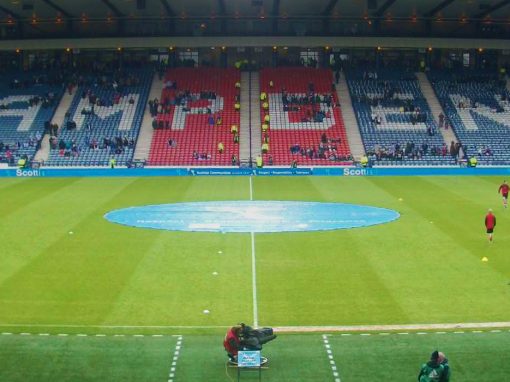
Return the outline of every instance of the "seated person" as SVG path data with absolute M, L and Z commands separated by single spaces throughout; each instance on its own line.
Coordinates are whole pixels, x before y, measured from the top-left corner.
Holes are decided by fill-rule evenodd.
M 230 362 L 236 364 L 238 352 L 240 350 L 249 350 L 262 351 L 262 345 L 276 338 L 272 328 L 263 328 L 255 329 L 241 322 L 241 324 L 234 326 L 227 331 L 223 344 L 225 349 L 227 352 Z M 263 363 L 268 362 L 266 358 L 263 362 Z

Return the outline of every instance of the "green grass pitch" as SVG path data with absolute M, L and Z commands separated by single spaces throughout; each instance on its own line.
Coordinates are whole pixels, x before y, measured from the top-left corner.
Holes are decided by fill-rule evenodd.
M 183 335 L 183 345 L 175 373 L 175 381 L 226 381 L 236 377 L 235 370 L 226 369 L 221 342 L 226 327 L 241 321 L 252 324 L 255 318 L 252 282 L 252 251 L 251 234 L 184 233 L 132 228 L 109 223 L 102 216 L 113 209 L 149 204 L 219 200 L 249 200 L 250 184 L 248 177 L 122 178 L 0 179 L 0 332 L 13 334 L 0 335 L 0 381 L 119 380 L 168 381 L 176 339 L 173 335 Z M 257 290 L 256 319 L 263 326 L 322 326 L 498 322 L 510 322 L 510 211 L 505 211 L 497 191 L 501 177 L 254 177 L 252 191 L 254 200 L 294 200 L 354 203 L 395 209 L 402 214 L 397 221 L 379 226 L 325 232 L 256 234 L 254 240 Z M 331 334 L 330 341 L 342 382 L 385 379 L 377 364 L 391 362 L 390 352 L 397 355 L 399 367 L 392 369 L 392 381 L 414 379 L 420 365 L 436 347 L 448 352 L 456 381 L 505 381 L 510 369 L 505 354 L 509 354 L 508 327 L 499 332 L 410 335 L 367 336 Z M 263 349 L 271 358 L 271 367 L 263 372 L 264 381 L 334 381 L 321 334 L 282 335 Z M 488 207 L 493 208 L 498 219 L 494 244 L 488 244 L 482 222 Z M 472 367 L 483 368 L 484 374 L 472 377 Z

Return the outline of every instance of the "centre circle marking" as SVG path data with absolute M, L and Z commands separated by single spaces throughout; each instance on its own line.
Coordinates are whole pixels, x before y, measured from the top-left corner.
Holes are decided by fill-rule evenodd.
M 112 211 L 106 214 L 105 218 L 111 222 L 127 226 L 174 231 L 238 233 L 259 233 L 321 231 L 366 227 L 390 222 L 399 218 L 400 214 L 393 210 L 377 207 L 340 203 L 305 202 L 297 201 L 215 201 L 211 202 L 197 202 L 151 205 L 126 208 Z

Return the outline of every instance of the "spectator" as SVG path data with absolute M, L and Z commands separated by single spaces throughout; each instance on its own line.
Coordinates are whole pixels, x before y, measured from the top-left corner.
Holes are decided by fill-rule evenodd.
M 436 349 L 431 355 L 430 361 L 422 365 L 418 377 L 418 382 L 429 382 L 440 381 L 443 377 L 445 373 L 444 367 L 441 363 L 439 359 L 439 353 Z

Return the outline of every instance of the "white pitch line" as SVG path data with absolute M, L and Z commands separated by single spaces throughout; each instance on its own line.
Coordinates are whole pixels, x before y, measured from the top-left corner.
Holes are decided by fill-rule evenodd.
M 498 330 L 475 330 L 473 331 L 452 331 L 448 332 L 442 331 L 433 331 L 425 333 L 423 332 L 397 332 L 391 333 L 387 332 L 373 333 L 340 333 L 335 334 L 342 337 L 351 336 L 357 336 L 366 337 L 374 335 L 386 336 L 399 335 L 417 335 L 417 336 L 429 334 L 434 334 L 445 335 L 449 334 L 453 335 L 458 334 L 469 334 L 492 333 L 505 333 L 510 332 L 510 330 L 506 331 Z M 123 337 L 128 336 L 136 338 L 142 338 L 146 337 L 161 338 L 167 335 L 155 334 L 151 335 L 149 334 L 145 335 L 137 334 L 132 335 L 118 334 L 85 334 L 81 333 L 77 334 L 67 333 L 60 333 L 56 334 L 46 333 L 30 333 L 24 332 L 20 333 L 2 332 L 0 336 L 36 336 L 49 337 L 56 336 L 65 337 L 69 336 L 84 337 L 90 336 L 91 337 Z M 325 347 L 327 353 L 333 353 L 328 342 L 327 338 L 335 335 L 323 335 Z M 182 345 L 178 342 L 176 346 L 177 351 L 181 350 Z M 174 337 L 181 338 L 183 335 L 168 335 Z
M 231 327 L 231 325 L 203 326 L 174 325 L 87 325 L 65 324 L 0 324 L 0 327 L 10 327 L 15 328 L 19 327 L 26 328 L 24 327 L 37 328 L 74 328 L 89 329 L 93 328 L 98 329 L 222 329 L 226 329 Z
M 257 287 L 256 266 L 255 243 L 255 237 L 254 232 L 251 232 L 251 247 L 252 269 L 252 284 L 253 306 L 253 323 L 254 327 L 258 327 L 258 314 L 257 291 Z
M 258 313 L 257 290 L 256 266 L 255 242 L 255 236 L 254 232 L 251 232 L 251 245 L 252 279 L 252 288 L 253 310 L 253 323 L 254 327 L 258 327 Z M 253 201 L 253 187 L 252 176 L 249 177 L 250 195 L 250 201 Z
M 282 333 L 317 332 L 375 332 L 398 331 L 405 331 L 409 330 L 418 331 L 427 330 L 431 331 L 444 330 L 467 329 L 510 329 L 510 322 L 480 322 L 478 323 L 444 323 L 422 324 L 383 325 L 355 325 L 351 326 L 347 325 L 341 326 L 294 326 L 274 327 L 274 331 Z
M 322 337 L 331 368 L 332 373 L 335 382 L 341 382 L 341 381 L 337 366 L 333 356 L 332 351 L 329 344 L 328 335 L 323 335 Z
M 177 361 L 180 354 L 180 351 L 182 347 L 182 343 L 183 337 L 179 335 L 177 338 L 176 344 L 172 358 L 172 361 L 170 370 L 169 375 L 168 382 L 173 382 L 175 375 Z
M 284 333 L 305 333 L 332 332 L 336 333 L 357 334 L 361 332 L 380 332 L 410 330 L 427 330 L 435 333 L 446 334 L 441 330 L 464 329 L 493 329 L 497 332 L 501 332 L 501 329 L 510 330 L 510 322 L 484 322 L 482 323 L 475 323 L 417 324 L 391 325 L 329 326 L 291 326 L 273 327 L 275 332 Z M 63 329 L 71 328 L 76 329 L 229 329 L 231 325 L 202 326 L 192 325 L 91 325 L 56 324 L 0 324 L 0 328 L 12 328 L 11 331 L 16 328 L 35 328 L 46 329 L 50 328 Z M 118 334 L 114 334 L 118 336 L 124 336 Z

